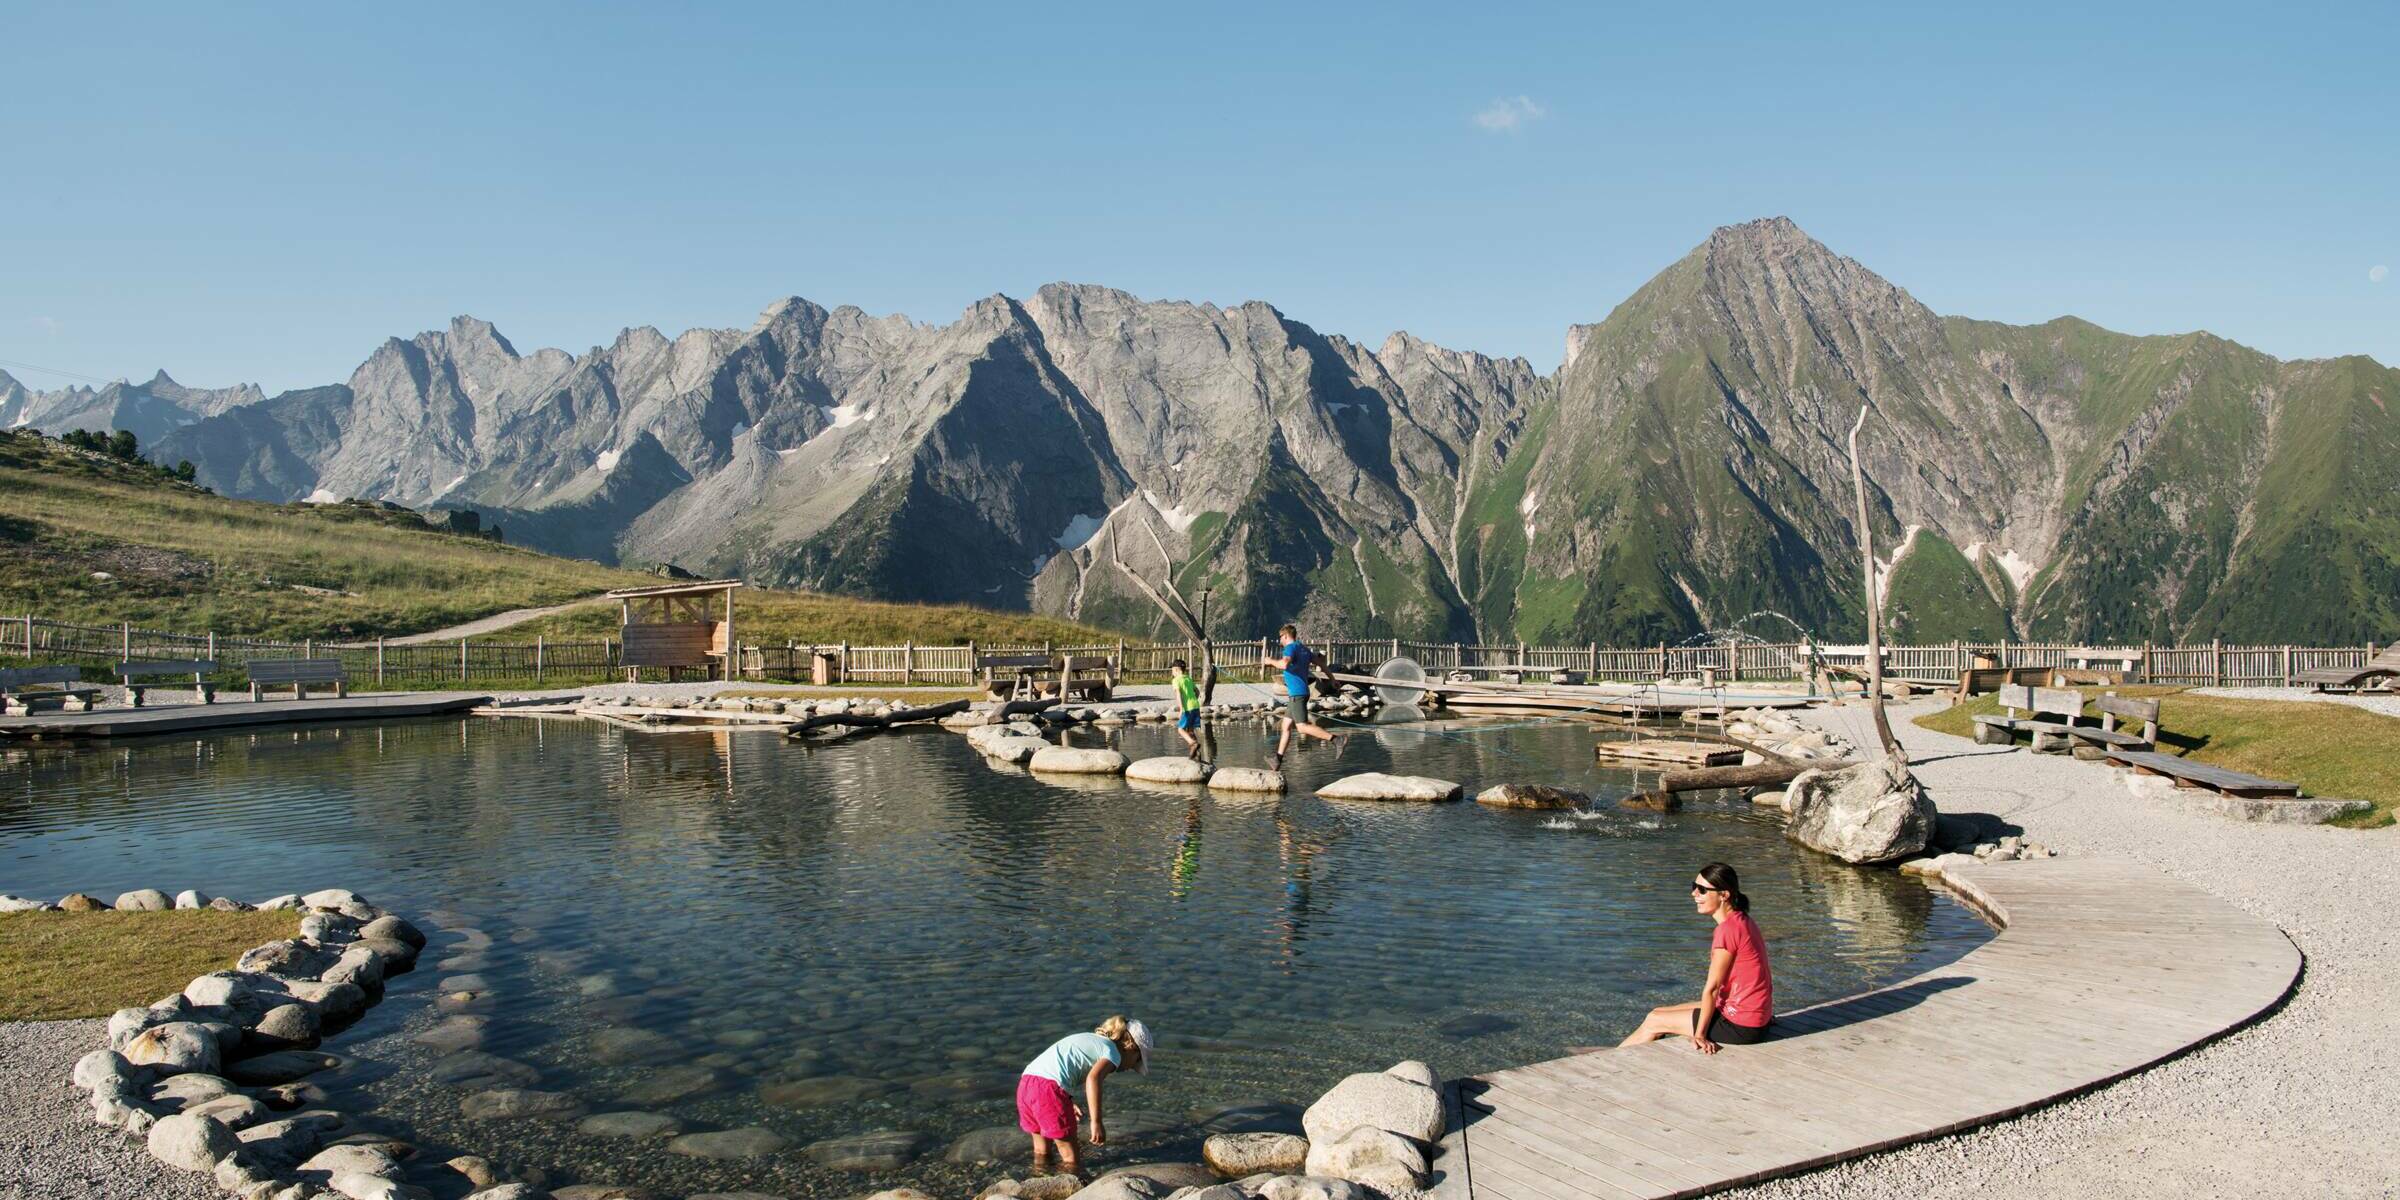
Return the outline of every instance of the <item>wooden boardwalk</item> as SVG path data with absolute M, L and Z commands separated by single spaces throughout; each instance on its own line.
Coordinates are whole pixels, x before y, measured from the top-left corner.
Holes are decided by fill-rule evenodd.
M 1696 1196 L 1805 1170 L 1998 1120 L 2098 1087 L 2242 1026 L 2278 1004 L 2296 983 L 2303 959 L 2280 930 L 2144 865 L 2101 859 L 2059 859 L 1974 865 L 1950 873 L 1950 885 L 2000 921 L 2003 933 L 1958 961 L 1892 986 L 1778 1017 L 1779 1038 L 1702 1057 L 1681 1039 L 1498 1071 L 1451 1084 L 1451 1129 L 1436 1164 L 1435 1194 L 1448 1200 L 1569 1200 Z
M 0 717 L 0 737 L 46 737 L 108 738 L 184 733 L 234 727 L 346 720 L 372 720 L 466 711 L 490 701 L 489 694 L 462 692 L 414 692 L 355 695 L 344 698 L 254 701 L 226 697 L 213 704 L 160 705 L 142 708 L 105 708 L 89 712 L 47 712 L 35 715 Z

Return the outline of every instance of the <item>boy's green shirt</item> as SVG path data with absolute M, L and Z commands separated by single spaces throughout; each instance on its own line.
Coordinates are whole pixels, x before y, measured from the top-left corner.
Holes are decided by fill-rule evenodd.
M 1182 709 L 1186 711 L 1194 710 L 1200 708 L 1200 699 L 1196 680 L 1187 674 L 1176 679 L 1175 684 Z

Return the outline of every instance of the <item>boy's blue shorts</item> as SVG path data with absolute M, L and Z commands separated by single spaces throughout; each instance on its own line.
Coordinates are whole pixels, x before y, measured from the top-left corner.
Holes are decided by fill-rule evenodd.
M 1199 729 L 1201 713 L 1199 709 L 1182 710 L 1176 726 L 1179 730 L 1192 731 Z

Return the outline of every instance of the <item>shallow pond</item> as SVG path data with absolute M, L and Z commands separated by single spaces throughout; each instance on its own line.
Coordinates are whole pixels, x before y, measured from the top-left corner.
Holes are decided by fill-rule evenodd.
M 1318 801 L 1307 790 L 1341 775 L 1378 769 L 1459 780 L 1472 790 L 1510 780 L 1560 783 L 1612 799 L 1636 787 L 1634 774 L 1594 766 L 1588 728 L 1525 722 L 1379 724 L 1288 763 L 1294 794 L 1278 800 L 1109 781 L 1054 781 L 987 764 L 956 735 L 931 729 L 804 746 L 770 734 L 638 734 L 575 721 L 469 718 L 0 751 L 0 890 L 35 895 L 187 887 L 249 899 L 339 885 L 420 921 L 434 944 L 369 1017 L 330 1046 L 362 1060 L 331 1083 L 377 1127 L 443 1150 L 544 1168 L 553 1180 L 644 1184 L 670 1196 L 718 1190 L 835 1197 L 908 1183 L 950 1195 L 1005 1171 L 945 1161 L 963 1134 L 1012 1125 L 1014 1076 L 1050 1040 L 1120 1011 L 1148 1021 L 1161 1040 L 1154 1074 L 1111 1084 L 1116 1139 L 1099 1163 L 1193 1155 L 1210 1109 L 1311 1098 L 1346 1073 L 1422 1057 L 1447 1077 L 1558 1055 L 1566 1046 L 1618 1038 L 1648 1005 L 1691 998 L 1704 967 L 1709 927 L 1690 910 L 1689 877 L 1712 858 L 1737 865 L 1772 949 L 1780 1007 L 1797 1007 L 1912 973 L 1991 936 L 1967 909 L 1893 872 L 1850 869 L 1787 844 L 1779 817 L 1727 800 L 1664 816 L 1615 811 L 1581 815 Z M 791 1143 L 764 1158 L 711 1162 L 553 1122 L 467 1120 L 458 1061 L 417 1040 L 449 1017 L 433 1000 L 444 979 L 482 978 L 480 1051 L 524 1064 L 536 1087 L 574 1094 L 594 1113 L 637 1110 L 674 1116 L 689 1131 L 764 1125 Z M 863 1173 L 826 1166 L 810 1144 L 878 1129 L 918 1133 L 908 1165 Z M 1069 733 L 1071 744 L 1112 744 L 1135 757 L 1172 751 L 1172 731 L 1149 725 Z M 1220 725 L 1220 762 L 1258 763 L 1269 743 L 1265 726 Z

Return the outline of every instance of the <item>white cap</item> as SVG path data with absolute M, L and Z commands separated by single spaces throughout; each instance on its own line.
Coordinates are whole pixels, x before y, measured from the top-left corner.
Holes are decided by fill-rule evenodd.
M 1149 1072 L 1150 1065 L 1154 1052 L 1152 1036 L 1145 1024 L 1137 1020 L 1128 1023 L 1126 1032 L 1141 1052 L 1141 1059 L 1137 1071 L 1146 1076 Z

